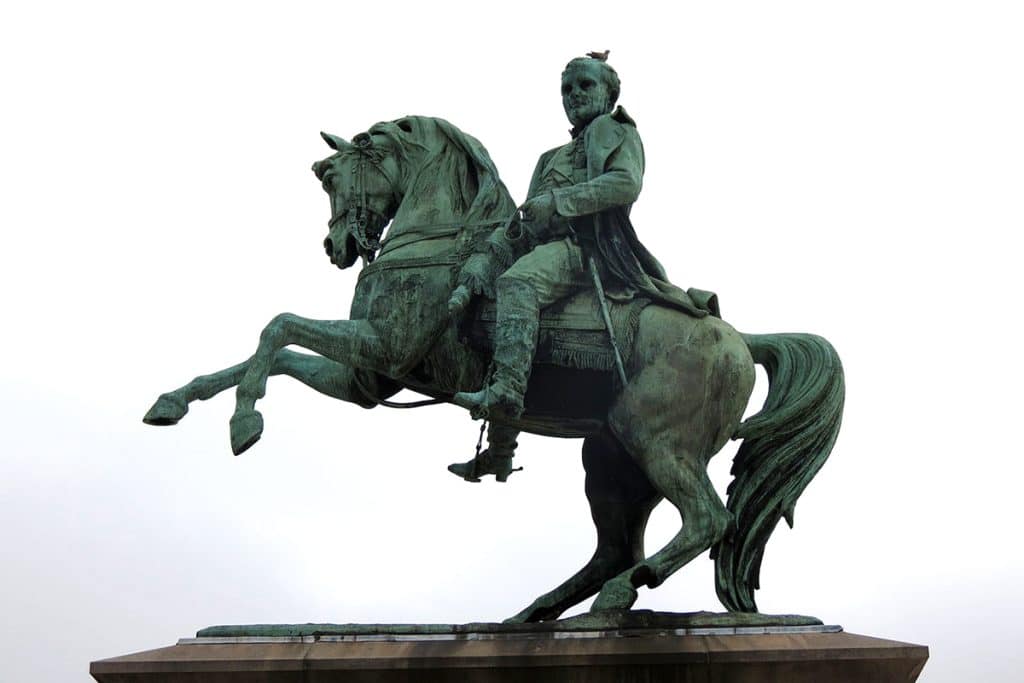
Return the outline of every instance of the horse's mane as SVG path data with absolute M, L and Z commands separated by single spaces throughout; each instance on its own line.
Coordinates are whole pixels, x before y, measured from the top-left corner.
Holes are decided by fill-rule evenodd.
M 444 119 L 420 116 L 408 116 L 397 120 L 375 124 L 368 132 L 372 135 L 384 135 L 398 155 L 404 176 L 405 195 L 390 231 L 392 236 L 407 227 L 433 223 L 472 222 L 501 218 L 511 214 L 515 205 L 486 149 L 479 141 Z

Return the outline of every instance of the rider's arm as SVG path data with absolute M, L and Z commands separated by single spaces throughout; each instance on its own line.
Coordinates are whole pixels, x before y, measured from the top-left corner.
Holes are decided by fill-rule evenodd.
M 629 206 L 638 198 L 642 185 L 644 158 L 642 143 L 636 129 L 630 125 L 622 125 L 623 137 L 621 142 L 608 158 L 604 173 L 586 182 L 553 190 L 555 208 L 558 214 L 565 217 L 572 217 L 592 214 L 618 206 Z
M 533 245 L 529 239 L 512 239 L 506 232 L 506 226 L 501 225 L 481 243 L 478 251 L 470 256 L 457 275 L 457 289 L 465 289 L 465 294 L 459 294 L 460 303 L 455 306 L 461 310 L 468 302 L 469 294 L 483 294 L 490 297 L 494 296 L 494 284 L 498 276 L 509 267 Z M 555 148 L 542 155 L 539 159 L 532 177 L 528 194 L 528 198 L 536 195 L 542 179 L 542 174 L 550 158 L 559 148 Z

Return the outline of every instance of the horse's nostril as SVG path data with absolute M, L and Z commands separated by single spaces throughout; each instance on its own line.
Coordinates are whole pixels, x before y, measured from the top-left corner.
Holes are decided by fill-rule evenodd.
M 334 252 L 333 242 L 330 237 L 324 239 L 324 247 L 326 251 L 329 256 L 333 256 Z

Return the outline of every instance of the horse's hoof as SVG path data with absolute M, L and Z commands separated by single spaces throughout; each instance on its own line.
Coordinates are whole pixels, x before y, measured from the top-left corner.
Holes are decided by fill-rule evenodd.
M 626 577 L 617 577 L 605 582 L 598 596 L 592 605 L 590 611 L 593 612 L 612 609 L 629 609 L 637 601 L 638 593 Z
M 145 424 L 157 426 L 168 426 L 177 424 L 188 412 L 188 405 L 186 401 L 172 394 L 162 394 L 142 419 Z
M 509 624 L 519 624 L 532 623 L 542 621 L 538 614 L 540 610 L 535 603 L 510 618 L 505 619 L 502 623 Z
M 555 620 L 562 614 L 562 610 L 554 607 L 546 600 L 543 597 L 538 599 L 528 607 L 517 614 L 503 621 L 503 623 L 510 624 L 533 623 Z
M 263 419 L 261 414 L 257 411 L 234 414 L 230 421 L 230 428 L 231 444 L 234 455 L 239 455 L 253 445 L 260 439 L 263 429 Z

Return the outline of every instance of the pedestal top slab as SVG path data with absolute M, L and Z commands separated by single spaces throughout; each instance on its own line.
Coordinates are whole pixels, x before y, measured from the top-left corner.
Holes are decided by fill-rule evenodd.
M 643 680 L 649 683 L 690 681 L 744 683 L 784 680 L 790 683 L 873 681 L 877 683 L 915 681 L 928 658 L 928 647 L 858 635 L 822 627 L 762 627 L 780 629 L 775 632 L 681 634 L 671 629 L 622 629 L 613 631 L 406 633 L 270 636 L 223 636 L 188 638 L 174 646 L 93 662 L 89 671 L 99 683 L 243 683 L 304 683 L 336 681 L 341 683 L 432 682 L 585 681 L 603 683 Z

